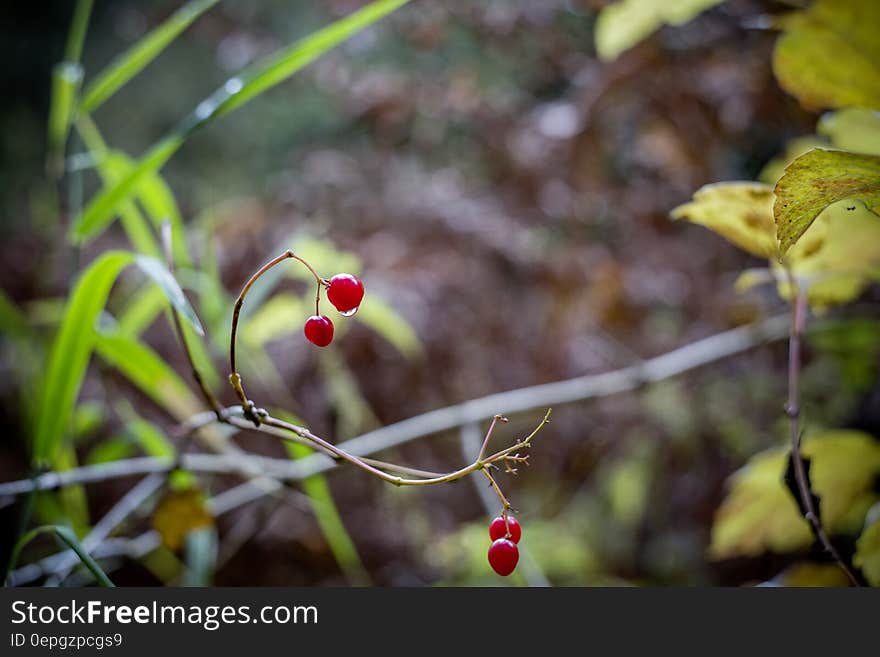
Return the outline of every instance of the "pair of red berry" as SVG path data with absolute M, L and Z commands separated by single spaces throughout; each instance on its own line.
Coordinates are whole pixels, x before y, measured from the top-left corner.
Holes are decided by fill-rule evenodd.
M 513 516 L 507 515 L 506 519 L 501 516 L 494 518 L 490 524 L 489 531 L 490 539 L 493 541 L 488 550 L 488 560 L 495 572 L 502 576 L 510 575 L 514 570 L 518 562 L 519 556 L 517 544 L 521 537 L 521 526 Z
M 341 273 L 334 276 L 323 284 L 327 287 L 327 298 L 343 316 L 351 316 L 356 312 L 364 296 L 364 287 L 362 282 L 355 276 L 345 273 Z M 334 333 L 334 327 L 332 321 L 324 315 L 319 315 L 316 303 L 316 314 L 309 317 L 306 322 L 304 328 L 305 337 L 318 347 L 325 347 L 331 343 Z

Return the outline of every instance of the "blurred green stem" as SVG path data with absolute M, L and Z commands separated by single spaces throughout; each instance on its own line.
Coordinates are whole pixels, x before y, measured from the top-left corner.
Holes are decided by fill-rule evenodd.
M 75 8 L 72 20 L 65 51 L 65 60 L 69 62 L 77 62 L 80 60 L 88 25 L 89 20 L 93 4 L 93 0 L 79 0 Z

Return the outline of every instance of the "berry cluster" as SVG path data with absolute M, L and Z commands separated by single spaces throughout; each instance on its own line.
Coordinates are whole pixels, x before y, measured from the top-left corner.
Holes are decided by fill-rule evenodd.
M 510 575 L 514 570 L 518 562 L 519 556 L 517 544 L 521 537 L 522 532 L 520 524 L 512 515 L 505 514 L 497 517 L 490 522 L 489 533 L 492 542 L 488 551 L 488 560 L 495 572 L 502 576 Z
M 309 317 L 304 326 L 304 333 L 306 338 L 318 347 L 325 347 L 331 343 L 334 333 L 334 325 L 328 317 L 319 313 L 320 291 L 321 285 L 326 286 L 328 300 L 342 315 L 348 317 L 355 314 L 364 296 L 364 287 L 362 282 L 355 276 L 345 273 L 341 273 L 334 276 L 328 281 L 322 281 L 319 286 L 316 301 L 315 314 Z

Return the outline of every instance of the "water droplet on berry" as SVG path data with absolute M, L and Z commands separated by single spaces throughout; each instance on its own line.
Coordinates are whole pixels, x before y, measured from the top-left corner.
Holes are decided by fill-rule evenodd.
M 343 317 L 349 317 L 354 316 L 357 312 L 359 308 L 359 306 L 357 306 L 351 309 L 340 313 Z

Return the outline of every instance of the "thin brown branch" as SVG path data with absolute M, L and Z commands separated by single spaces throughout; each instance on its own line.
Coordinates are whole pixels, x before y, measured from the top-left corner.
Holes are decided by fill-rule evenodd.
M 179 312 L 175 306 L 171 304 L 171 311 L 174 328 L 188 363 L 191 374 L 208 406 L 215 413 L 217 420 L 222 420 L 222 406 L 216 397 L 209 388 L 196 364 L 185 334 Z M 173 254 L 172 233 L 170 224 L 166 223 L 162 225 L 161 234 L 164 253 L 168 268 L 171 273 L 175 274 L 175 265 Z
M 799 394 L 801 362 L 801 344 L 806 321 L 808 296 L 806 285 L 799 285 L 790 268 L 787 272 L 790 291 L 793 299 L 789 339 L 788 395 L 785 411 L 789 421 L 789 437 L 791 445 L 791 458 L 801 506 L 816 538 L 837 563 L 854 586 L 860 586 L 860 581 L 844 558 L 835 547 L 824 530 L 819 513 L 814 504 L 814 498 L 800 452 L 801 440 Z
M 494 415 L 491 423 L 487 431 L 479 452 L 477 458 L 478 461 L 483 458 L 496 425 L 499 422 L 507 423 L 508 419 L 497 414 Z

